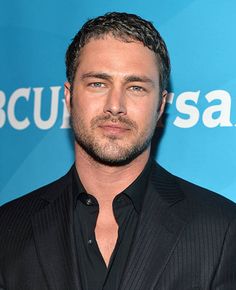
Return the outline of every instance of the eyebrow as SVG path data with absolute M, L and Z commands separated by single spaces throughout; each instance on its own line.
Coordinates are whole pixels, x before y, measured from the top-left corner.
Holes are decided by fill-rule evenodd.
M 93 72 L 88 72 L 90 73 L 86 73 L 81 76 L 81 80 L 83 80 L 89 78 L 97 78 L 107 80 L 109 80 L 113 78 L 109 75 L 105 73 L 95 72 L 97 73 Z
M 131 82 L 135 82 L 150 83 L 153 87 L 155 84 L 154 80 L 142 75 L 128 75 L 124 77 L 125 81 L 125 82 L 129 83 Z M 81 80 L 83 80 L 89 78 L 97 78 L 105 80 L 111 80 L 112 78 L 112 76 L 106 73 L 98 72 L 89 72 L 87 73 L 86 73 L 81 76 Z
M 154 86 L 155 82 L 151 79 L 145 76 L 139 75 L 129 75 L 125 77 L 126 82 L 138 82 L 149 83 Z

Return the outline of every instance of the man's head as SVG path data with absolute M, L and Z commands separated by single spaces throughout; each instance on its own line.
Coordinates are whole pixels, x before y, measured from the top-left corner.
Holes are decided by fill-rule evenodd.
M 79 62 L 79 58 L 81 50 L 91 39 L 97 39 L 102 38 L 107 35 L 111 35 L 115 38 L 127 42 L 137 41 L 142 43 L 156 54 L 157 64 L 159 66 L 160 80 L 160 88 L 161 92 L 165 90 L 168 84 L 170 71 L 170 62 L 167 49 L 164 41 L 151 22 L 147 21 L 136 15 L 125 13 L 113 12 L 87 21 L 76 35 L 68 48 L 66 55 L 66 71 L 67 79 L 73 88 L 73 83 L 75 75 Z
M 139 157 L 148 157 L 150 150 L 150 143 L 156 127 L 157 122 L 164 109 L 166 97 L 166 88 L 170 71 L 168 54 L 164 43 L 159 34 L 151 24 L 137 16 L 124 13 L 111 13 L 104 16 L 96 18 L 87 22 L 75 37 L 68 49 L 66 58 L 67 64 L 67 75 L 68 81 L 65 85 L 66 104 L 71 114 L 71 122 L 76 141 L 76 152 L 77 156 L 84 154 L 100 163 L 112 166 L 116 166 L 126 164 Z

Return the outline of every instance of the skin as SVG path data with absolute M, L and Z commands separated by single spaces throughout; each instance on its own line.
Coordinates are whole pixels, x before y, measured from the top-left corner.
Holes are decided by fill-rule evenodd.
M 65 98 L 67 106 L 72 118 L 75 135 L 81 140 L 75 143 L 75 161 L 77 170 L 86 191 L 95 196 L 99 204 L 99 213 L 95 230 L 96 239 L 100 250 L 106 264 L 108 264 L 117 239 L 118 226 L 114 217 L 112 206 L 112 202 L 115 196 L 121 192 L 133 182 L 142 171 L 150 155 L 150 145 L 148 141 L 152 138 L 157 122 L 164 110 L 167 92 L 163 92 L 160 99 L 159 72 L 155 54 L 141 43 L 137 42 L 126 43 L 109 36 L 99 39 L 91 39 L 82 49 L 73 85 L 72 97 L 70 91 L 70 84 L 65 82 Z M 79 143 L 82 139 L 94 147 L 96 158 Z M 131 159 L 125 160 L 134 150 L 135 147 L 136 152 Z M 118 163 L 123 161 L 122 165 Z

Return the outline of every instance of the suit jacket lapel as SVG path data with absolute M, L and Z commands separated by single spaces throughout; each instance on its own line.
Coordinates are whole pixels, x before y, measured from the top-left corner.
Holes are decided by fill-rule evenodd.
M 72 289 L 82 289 L 79 285 L 78 273 L 74 238 L 73 233 L 73 222 L 72 199 L 70 192 L 66 191 L 58 196 L 59 197 L 52 201 L 32 217 L 32 223 L 36 246 L 39 258 L 50 290 L 55 289 L 59 290 Z
M 121 286 L 121 290 L 126 290 L 153 289 L 157 283 L 170 257 L 187 222 L 187 210 L 183 202 L 184 196 L 182 192 L 174 181 L 173 176 L 160 167 L 155 166 L 151 173 L 149 185 L 145 198 L 141 215 L 132 249 Z

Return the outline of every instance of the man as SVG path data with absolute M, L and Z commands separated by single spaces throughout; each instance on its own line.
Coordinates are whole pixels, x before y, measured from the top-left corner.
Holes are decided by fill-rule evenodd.
M 31 290 L 53 289 L 114 290 L 118 289 L 129 290 L 182 290 L 199 289 L 236 290 L 236 209 L 234 204 L 224 198 L 172 175 L 154 162 L 150 156 L 150 144 L 158 120 L 163 113 L 167 94 L 166 89 L 170 68 L 167 50 L 164 42 L 152 24 L 134 15 L 123 13 L 110 13 L 87 22 L 75 37 L 68 49 L 66 57 L 67 73 L 67 81 L 65 85 L 65 100 L 71 116 L 71 122 L 75 138 L 75 163 L 67 174 L 55 182 L 7 204 L 0 209 L 0 288 L 10 290 L 17 289 Z

